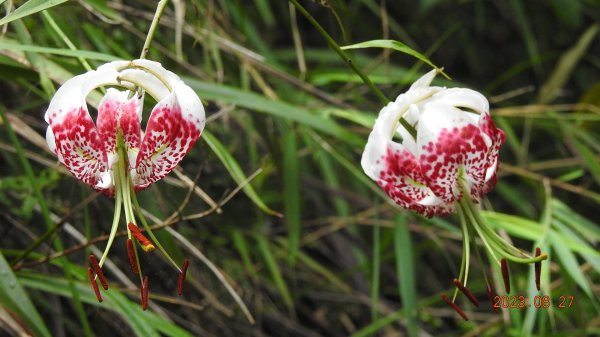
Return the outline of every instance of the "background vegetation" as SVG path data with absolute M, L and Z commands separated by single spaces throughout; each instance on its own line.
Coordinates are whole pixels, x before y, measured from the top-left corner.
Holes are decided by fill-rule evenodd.
M 190 256 L 191 264 L 183 297 L 174 296 L 177 275 L 157 253 L 142 258 L 151 280 L 151 304 L 147 313 L 140 310 L 137 284 L 129 271 L 123 239 L 119 237 L 105 269 L 111 285 L 103 303 L 97 303 L 85 274 L 88 254 L 103 250 L 113 211 L 113 201 L 74 180 L 47 150 L 43 114 L 55 89 L 68 78 L 113 59 L 135 59 L 139 54 L 156 6 L 152 1 L 70 1 L 41 12 L 43 8 L 63 1 L 33 1 L 0 22 L 0 108 L 6 112 L 0 130 L 0 329 L 11 335 L 26 331 L 37 336 L 188 336 L 589 336 L 600 333 L 600 267 L 598 210 L 600 206 L 600 44 L 598 39 L 600 4 L 597 0 L 542 0 L 300 1 L 341 46 L 373 39 L 396 39 L 427 55 L 436 65 L 444 67 L 453 80 L 435 80 L 438 85 L 470 87 L 485 93 L 492 103 L 492 116 L 509 137 L 503 149 L 499 184 L 484 203 L 488 221 L 526 251 L 538 246 L 551 256 L 542 273 L 542 292 L 557 306 L 560 296 L 575 296 L 571 308 L 490 310 L 481 266 L 473 263 L 469 286 L 483 302 L 477 309 L 460 296 L 458 302 L 472 319 L 466 322 L 438 298 L 442 292 L 450 294 L 460 261 L 461 240 L 455 217 L 428 220 L 394 207 L 360 169 L 359 160 L 369 129 L 382 104 L 327 45 L 322 35 L 284 0 L 215 0 L 173 1 L 165 12 L 148 57 L 182 76 L 202 97 L 209 117 L 204 136 L 182 162 L 181 169 L 138 196 L 156 225 L 168 221 L 181 237 L 164 230 L 157 232 L 179 261 Z M 351 50 L 352 59 L 391 100 L 429 67 L 409 56 L 385 49 Z M 513 295 L 535 296 L 532 266 L 512 266 Z M 252 324 L 221 282 L 199 258 L 201 252 L 214 262 L 241 296 L 256 322 Z M 497 266 L 482 266 L 494 275 L 497 293 L 503 294 Z M 0 1 L 4 15 L 24 3 Z

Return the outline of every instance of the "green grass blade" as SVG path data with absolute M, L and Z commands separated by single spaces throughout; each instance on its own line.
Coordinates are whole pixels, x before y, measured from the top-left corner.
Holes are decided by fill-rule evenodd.
M 255 6 L 261 17 L 266 25 L 266 26 L 271 27 L 275 25 L 276 21 L 270 5 L 269 0 L 254 0 L 255 4 Z
M 406 216 L 400 215 L 396 217 L 396 225 L 394 228 L 394 250 L 396 265 L 396 271 L 398 282 L 399 294 L 402 300 L 403 306 L 402 310 L 403 315 L 406 319 L 409 336 L 413 337 L 418 336 L 418 325 L 416 308 L 417 304 L 416 293 L 416 274 L 412 243 L 407 221 Z
M 0 43 L 0 49 L 14 51 L 30 52 L 32 53 L 56 55 L 103 61 L 109 62 L 120 59 L 117 57 L 107 54 L 83 50 L 75 50 L 60 48 L 55 48 L 21 44 L 7 42 L 3 39 Z
M 300 212 L 301 207 L 300 196 L 300 165 L 298 155 L 297 134 L 291 129 L 284 135 L 282 144 L 283 148 L 283 181 L 285 212 L 285 216 L 288 225 L 289 255 L 289 262 L 292 266 L 295 264 L 299 249 L 299 245 L 301 232 L 301 216 Z
M 582 159 L 583 163 L 587 170 L 595 179 L 597 184 L 600 185 L 600 162 L 598 161 L 597 154 L 584 144 L 578 139 L 577 134 L 584 131 L 574 129 L 567 133 L 572 137 L 568 138 L 570 143 L 574 146 L 575 149 Z
M 363 141 L 358 138 L 355 134 L 346 130 L 333 120 L 327 117 L 318 115 L 292 104 L 281 101 L 274 101 L 264 96 L 251 92 L 228 86 L 204 82 L 193 79 L 186 78 L 185 82 L 197 91 L 200 95 L 202 99 L 215 100 L 234 104 L 241 108 L 245 108 L 265 113 L 288 120 L 297 122 L 302 125 L 318 130 L 331 135 L 350 144 L 358 145 L 362 146 Z
M 203 130 L 202 138 L 209 146 L 221 161 L 236 183 L 240 184 L 244 184 L 247 180 L 240 166 L 237 162 L 221 142 L 216 139 L 211 133 L 206 130 Z M 277 216 L 281 216 L 281 214 L 269 208 L 255 191 L 251 184 L 246 183 L 243 188 L 244 193 L 263 211 L 268 214 Z
M 567 248 L 562 237 L 552 232 L 549 235 L 549 240 L 552 247 L 556 253 L 554 254 L 560 262 L 565 271 L 579 286 L 591 299 L 594 296 L 589 283 L 585 277 L 573 252 Z
M 380 289 L 381 248 L 381 228 L 378 226 L 373 226 L 373 251 L 371 265 L 372 263 L 371 288 L 371 320 L 373 321 L 377 320 L 378 316 L 379 295 Z
M 6 16 L 0 20 L 0 26 L 4 25 L 18 19 L 34 14 L 52 7 L 63 3 L 68 0 L 29 0 L 11 13 Z
M 342 50 L 354 49 L 373 48 L 382 48 L 395 50 L 412 56 L 420 60 L 429 65 L 433 68 L 439 70 L 445 77 L 449 78 L 448 75 L 443 72 L 440 67 L 438 67 L 431 62 L 426 56 L 419 52 L 411 48 L 405 44 L 399 41 L 391 40 L 372 40 L 345 46 L 341 47 Z
M 0 253 L 0 304 L 14 314 L 18 316 L 21 321 L 25 323 L 28 329 L 36 336 L 46 336 L 50 337 L 51 335 L 40 315 L 32 303 L 28 296 L 1 252 Z
M 166 335 L 175 337 L 182 336 L 192 336 L 187 331 L 149 311 L 142 311 L 139 303 L 130 301 L 123 293 L 116 289 L 112 289 L 102 293 L 104 300 L 101 304 L 98 302 L 88 282 L 74 282 L 76 289 L 80 295 L 83 302 L 97 307 L 116 312 L 133 331 L 138 336 L 154 336 L 159 337 L 161 332 Z M 35 289 L 54 294 L 70 298 L 71 294 L 67 281 L 63 279 L 28 273 L 20 273 L 19 278 L 25 287 Z M 84 274 L 83 269 L 79 268 L 77 273 Z
M 234 245 L 241 257 L 244 265 L 247 271 L 254 275 L 255 273 L 255 269 L 252 263 L 250 252 L 250 248 L 246 239 L 239 229 L 232 232 L 232 240 Z
M 574 69 L 579 62 L 586 54 L 587 50 L 593 41 L 600 28 L 600 24 L 596 23 L 589 27 L 581 36 L 575 45 L 563 54 L 554 70 L 548 79 L 544 84 L 540 90 L 538 98 L 538 102 L 542 104 L 548 103 L 554 99 L 560 90 L 566 83 L 570 77 Z
M 389 325 L 397 322 L 402 316 L 402 311 L 400 310 L 388 315 L 383 317 L 353 333 L 350 337 L 367 337 L 372 336 L 380 330 Z
M 256 240 L 258 244 L 258 249 L 263 258 L 266 267 L 270 274 L 272 279 L 276 286 L 285 304 L 292 313 L 294 309 L 293 301 L 286 283 L 283 277 L 280 269 L 270 249 L 269 244 L 265 237 L 260 235 L 256 235 Z

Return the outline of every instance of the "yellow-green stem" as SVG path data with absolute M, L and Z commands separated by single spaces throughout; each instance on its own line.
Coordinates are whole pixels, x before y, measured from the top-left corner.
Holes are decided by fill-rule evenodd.
M 158 5 L 150 27 L 139 59 L 144 59 L 148 52 L 151 43 L 153 39 L 163 12 L 168 2 L 167 0 L 160 0 Z

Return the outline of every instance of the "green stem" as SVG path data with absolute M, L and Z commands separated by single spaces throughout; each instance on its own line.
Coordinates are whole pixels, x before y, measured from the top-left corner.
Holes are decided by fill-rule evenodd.
M 133 206 L 141 222 L 147 233 L 159 249 L 163 254 L 172 264 L 180 273 L 182 271 L 177 264 L 167 252 L 157 239 L 146 220 L 138 201 L 134 191 L 133 192 L 132 201 L 133 199 Z M 133 186 L 131 184 L 131 188 L 133 191 Z
M 319 32 L 326 40 L 329 45 L 350 67 L 363 81 L 384 105 L 389 103 L 389 101 L 381 91 L 372 82 L 356 65 L 352 60 L 340 47 L 336 42 L 318 22 L 314 18 L 297 0 L 289 0 L 302 14 Z M 406 129 L 416 141 L 416 129 L 411 125 L 401 116 L 399 121 Z
M 154 16 L 145 41 L 140 57 L 140 59 L 144 59 L 148 52 L 151 43 L 153 39 L 163 12 L 169 0 L 160 0 L 157 6 L 157 9 Z
M 115 183 L 114 181 L 115 189 L 115 206 L 113 218 L 113 221 L 111 225 L 111 229 L 106 247 L 100 260 L 98 264 L 102 267 L 108 255 L 108 253 L 113 243 L 118 228 L 120 217 L 122 205 L 122 195 L 119 190 L 121 182 L 119 181 L 121 180 L 118 172 L 114 175 Z M 115 166 L 119 164 L 117 163 Z
M 470 238 L 468 228 L 468 223 L 466 218 L 465 212 L 459 204 L 459 208 L 458 212 L 461 226 L 461 230 L 463 235 L 463 247 L 460 270 L 458 280 L 466 286 L 466 283 L 468 278 L 470 259 Z M 452 300 L 454 302 L 458 294 L 458 288 L 455 288 Z
M 484 234 L 480 228 L 477 224 L 477 222 L 474 217 L 466 206 L 464 198 L 459 202 L 459 206 L 463 211 L 466 217 L 468 223 L 470 223 L 477 233 L 482 241 L 485 247 L 487 248 L 491 255 L 498 264 L 500 263 L 498 258 L 495 254 L 497 247 L 492 248 L 493 243 L 489 242 Z

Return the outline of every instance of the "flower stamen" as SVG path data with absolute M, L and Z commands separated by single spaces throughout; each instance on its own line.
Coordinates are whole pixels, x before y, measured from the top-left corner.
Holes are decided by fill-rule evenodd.
M 494 307 L 494 303 L 496 296 L 497 296 L 493 286 L 489 283 L 486 283 L 486 285 L 487 295 L 490 302 L 490 305 L 493 311 L 497 313 L 498 309 L 495 305 Z
M 90 263 L 94 271 L 104 290 L 108 290 L 108 284 L 106 279 L 102 271 L 101 267 L 100 267 L 96 258 L 93 254 L 89 256 Z
M 536 287 L 539 292 L 540 289 L 540 281 L 541 269 L 541 265 L 542 261 L 539 261 L 535 262 L 535 281 Z M 541 254 L 541 249 L 538 247 L 536 247 L 535 254 L 536 257 L 539 257 Z
M 441 299 L 454 309 L 465 321 L 468 321 L 469 320 L 467 316 L 458 305 L 450 300 L 446 295 L 447 294 L 441 294 Z
M 500 262 L 501 264 L 501 269 L 503 280 L 505 287 L 506 292 L 507 294 L 510 293 L 510 282 L 509 271 L 507 263 L 505 258 L 502 258 Z
M 133 242 L 131 239 L 127 239 L 126 243 L 127 253 L 130 264 L 132 268 L 133 273 L 138 274 L 139 272 L 137 265 L 136 255 L 134 249 Z
M 186 258 L 183 263 L 180 274 L 179 273 L 178 284 L 178 288 L 177 292 L 179 296 L 181 296 L 183 292 L 183 285 L 185 280 L 186 274 L 189 264 L 189 259 Z
M 148 276 L 144 276 L 144 278 L 141 287 L 141 306 L 143 311 L 147 310 L 148 304 L 148 299 L 149 283 Z
M 478 300 L 471 291 L 462 284 L 459 279 L 454 278 L 453 282 L 460 291 L 467 296 L 467 297 L 474 305 L 478 307 L 479 306 L 479 302 Z
M 145 252 L 149 252 L 154 251 L 155 247 L 149 239 L 142 234 L 139 228 L 134 224 L 129 222 L 128 227 L 129 230 Z
M 87 269 L 87 273 L 91 283 L 96 297 L 99 302 L 102 302 L 103 300 L 101 295 L 97 284 L 95 278 L 94 274 L 91 267 L 88 267 Z

